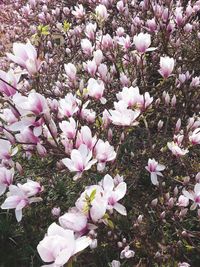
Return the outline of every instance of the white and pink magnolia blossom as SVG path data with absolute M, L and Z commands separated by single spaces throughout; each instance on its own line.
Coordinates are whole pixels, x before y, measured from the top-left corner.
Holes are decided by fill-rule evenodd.
M 66 64 L 64 64 L 64 68 L 68 79 L 73 82 L 77 81 L 76 80 L 76 76 L 77 70 L 74 64 L 70 63 Z
M 80 103 L 76 97 L 76 96 L 71 93 L 68 93 L 65 97 L 65 98 L 60 100 L 59 103 L 59 111 L 62 117 L 66 116 L 67 117 L 71 117 L 76 113 L 77 113 L 79 109 L 79 105 Z
M 200 183 L 196 183 L 198 184 L 195 184 L 194 189 L 194 191 L 188 191 L 184 189 L 183 190 L 183 195 L 187 198 L 189 199 L 187 200 L 192 200 L 194 202 L 191 207 L 190 209 L 193 210 L 197 208 L 198 205 L 200 208 Z
M 125 195 L 127 190 L 127 186 L 125 182 L 121 182 L 116 186 L 115 187 L 114 180 L 109 174 L 105 175 L 102 181 L 102 186 L 104 190 L 104 192 L 108 200 L 108 202 L 107 209 L 110 210 L 114 209 L 122 215 L 127 215 L 126 208 L 121 204 L 117 202 L 122 199 Z
M 128 108 L 126 103 L 122 101 L 118 101 L 120 102 L 114 102 L 114 104 L 115 110 L 109 110 L 110 116 L 109 118 L 114 125 L 125 126 L 133 126 L 138 124 L 138 122 L 136 120 L 140 114 L 140 112 L 139 110 L 135 110 L 129 109 Z
M 15 209 L 15 215 L 18 222 L 21 221 L 22 217 L 22 209 L 34 202 L 38 202 L 42 200 L 41 199 L 40 197 L 29 197 L 29 190 L 28 192 L 22 188 L 24 186 L 20 184 L 16 185 L 10 185 L 9 188 L 9 192 L 7 193 L 7 197 L 6 199 L 1 206 L 2 209 Z M 30 194 L 30 196 L 33 196 L 33 190 Z
M 36 182 L 29 179 L 27 179 L 27 182 L 23 184 L 19 184 L 18 182 L 17 186 L 22 190 L 23 190 L 28 197 L 31 197 L 37 194 L 42 192 L 43 190 L 43 186 L 41 186 L 39 182 Z
M 61 226 L 65 229 L 73 230 L 76 234 L 77 233 L 83 234 L 86 229 L 87 231 L 87 216 L 83 213 L 79 211 L 75 208 L 73 209 L 71 209 L 71 210 L 60 217 L 59 218 L 59 222 Z
M 17 88 L 17 85 L 20 79 L 21 75 L 19 73 L 18 75 L 14 73 L 14 72 L 11 68 L 7 73 L 1 70 L 0 71 L 0 92 L 4 93 L 5 95 L 9 97 L 9 96 L 13 96 L 16 92 L 15 88 Z M 9 84 L 11 85 L 13 86 L 9 86 Z M 2 81 L 3 80 L 5 81 Z
M 149 49 L 149 48 L 151 44 L 151 35 L 147 33 L 142 33 L 143 32 L 139 33 L 140 34 L 134 36 L 133 41 L 137 51 L 140 53 L 144 53 L 150 50 Z
M 84 191 L 76 202 L 76 204 L 75 204 L 78 210 L 83 213 L 94 222 L 98 222 L 99 220 L 103 218 L 106 212 L 108 202 L 103 189 L 101 186 L 97 185 L 90 185 L 92 186 L 88 186 L 85 191 Z
M 99 49 L 93 52 L 93 56 L 94 58 L 93 59 L 98 67 L 101 63 L 103 59 L 103 54 L 101 50 Z
M 171 149 L 172 154 L 177 157 L 180 157 L 185 155 L 189 152 L 188 149 L 185 149 L 181 147 L 182 146 L 175 142 L 168 142 L 167 145 L 169 149 L 170 151 Z
M 103 95 L 105 88 L 103 81 L 99 80 L 96 80 L 92 78 L 90 78 L 88 82 L 88 86 L 87 87 L 88 91 L 88 95 L 96 99 L 96 100 L 100 100 L 102 102 L 100 103 L 105 103 L 107 99 L 103 98 Z
M 13 156 L 18 152 L 18 148 L 16 147 L 12 149 L 12 147 L 11 143 L 7 140 L 0 139 L 0 159 L 10 160 L 12 156 Z
M 28 97 L 24 96 L 19 93 L 16 93 L 13 97 L 13 101 L 16 106 L 21 113 L 23 113 L 23 115 L 30 114 L 34 114 L 37 116 L 41 114 L 45 114 L 48 113 L 49 110 L 47 102 L 44 96 L 34 91 L 33 91 L 29 93 Z
M 93 47 L 91 42 L 89 41 L 91 40 L 86 39 L 82 39 L 81 42 L 81 47 L 83 51 L 86 55 L 91 56 L 93 51 Z
M 141 109 L 139 110 L 144 110 L 152 103 L 153 99 L 153 97 L 150 97 L 149 93 L 147 91 L 144 95 L 144 96 L 139 93 L 139 89 L 138 87 L 134 87 L 130 86 L 132 87 L 124 87 L 122 91 L 116 94 L 118 100 L 122 100 L 124 102 L 129 106 L 127 107 L 133 107 Z
M 104 142 L 103 140 L 99 139 L 94 149 L 94 155 L 96 159 L 98 162 L 97 169 L 100 171 L 104 170 L 106 163 L 106 162 L 113 161 L 116 157 L 116 153 L 113 146 L 110 145 L 108 141 Z
M 189 139 L 190 141 L 193 145 L 200 144 L 200 128 L 196 128 L 189 136 Z
M 74 180 L 76 180 L 81 177 L 82 173 L 85 171 L 90 169 L 97 161 L 96 159 L 92 159 L 92 151 L 88 149 L 88 148 L 85 144 L 81 144 L 79 148 L 77 149 L 73 149 L 71 152 L 71 156 L 70 154 L 71 159 L 69 158 L 64 158 L 62 161 L 65 166 L 72 172 L 76 172 L 76 175 L 74 176 Z
M 131 258 L 135 256 L 135 252 L 132 250 L 130 250 L 130 246 L 126 246 L 121 252 L 120 254 L 120 258 L 122 259 L 126 258 L 127 259 Z
M 41 62 L 38 58 L 37 56 L 37 52 L 34 46 L 29 41 L 25 44 L 21 43 L 14 43 L 13 46 L 13 53 L 15 54 L 7 53 L 7 57 L 11 60 L 27 70 L 30 75 L 34 75 L 38 72 L 40 68 L 42 63 Z
M 80 130 L 79 132 L 78 130 L 76 142 L 76 146 L 78 149 L 81 145 L 82 144 L 86 145 L 89 150 L 92 150 L 95 144 L 96 144 L 96 140 L 97 140 L 96 136 L 92 137 L 92 133 L 89 127 L 87 126 L 82 126 Z
M 61 267 L 65 265 L 69 260 L 72 256 L 88 247 L 91 243 L 91 239 L 88 237 L 84 236 L 76 239 L 72 230 L 64 229 L 60 226 L 55 223 L 54 223 L 49 226 L 47 233 L 42 241 L 40 241 L 39 245 L 38 243 L 37 250 L 42 260 L 47 263 L 54 263 L 49 265 L 49 266 L 54 267 Z
M 84 69 L 93 77 L 95 76 L 97 69 L 97 64 L 96 64 L 95 60 L 88 60 L 87 63 L 83 63 Z
M 85 15 L 85 10 L 82 4 L 77 4 L 79 5 L 74 7 L 75 10 L 72 11 L 72 14 L 78 19 L 82 19 Z
M 97 20 L 100 20 L 98 21 L 102 22 L 107 20 L 109 15 L 108 14 L 107 9 L 105 5 L 100 4 L 100 5 L 97 6 L 95 10 L 95 12 Z
M 186 196 L 182 195 L 180 195 L 178 199 L 177 206 L 183 207 L 187 207 L 189 204 L 189 200 Z
M 163 171 L 165 168 L 165 166 L 161 164 L 160 164 L 154 159 L 150 159 L 148 160 L 148 164 L 145 168 L 150 174 L 152 184 L 157 185 L 159 184 L 157 176 L 162 176 L 164 175 L 160 172 Z
M 61 121 L 63 122 L 59 123 L 59 126 L 63 133 L 62 135 L 65 139 L 66 136 L 68 139 L 74 139 L 76 134 L 77 129 L 77 125 L 75 120 L 71 117 L 70 119 L 69 117 L 69 121 Z
M 167 56 L 165 57 L 161 57 L 160 60 L 160 68 L 159 72 L 164 79 L 166 79 L 170 76 L 173 71 L 175 63 L 175 60 L 174 59 Z
M 88 38 L 92 40 L 95 38 L 95 33 L 97 28 L 97 24 L 95 23 L 88 23 L 85 28 L 85 33 Z
M 13 180 L 14 173 L 14 169 L 12 168 L 13 169 L 8 169 L 4 167 L 0 167 L 0 196 L 5 193 L 6 189 L 12 184 Z

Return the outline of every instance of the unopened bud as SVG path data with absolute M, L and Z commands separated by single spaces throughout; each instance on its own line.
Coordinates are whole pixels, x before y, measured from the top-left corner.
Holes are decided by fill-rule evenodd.
M 157 205 L 158 201 L 158 199 L 156 198 L 151 201 L 151 205 L 154 207 Z

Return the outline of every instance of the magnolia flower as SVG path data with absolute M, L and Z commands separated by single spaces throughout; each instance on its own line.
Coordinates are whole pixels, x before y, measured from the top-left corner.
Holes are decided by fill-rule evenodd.
M 92 155 L 92 151 L 88 149 L 86 145 L 85 144 L 81 144 L 77 151 L 77 149 L 73 149 L 71 153 L 71 159 L 67 158 L 63 159 L 62 161 L 65 166 L 72 172 L 76 172 L 78 173 L 74 176 L 74 180 L 76 180 L 82 176 L 83 171 L 88 170 L 90 169 L 92 165 L 96 163 L 97 161 L 96 159 L 92 159 L 91 161 Z
M 190 142 L 194 145 L 196 144 L 200 144 L 200 128 L 196 128 L 189 137 Z
M 51 210 L 51 214 L 56 217 L 58 217 L 59 216 L 61 211 L 60 207 L 55 207 Z
M 79 106 L 79 103 L 76 97 L 77 96 L 72 95 L 72 93 L 68 93 L 65 97 L 65 98 L 60 100 L 59 103 L 59 111 L 62 116 L 70 117 L 74 115 L 73 114 L 77 113 L 77 112 L 79 109 L 78 104 Z
M 68 119 L 70 120 L 68 121 L 61 121 L 63 122 L 59 123 L 59 126 L 63 133 L 63 137 L 67 137 L 69 139 L 74 139 L 76 134 L 77 128 L 77 126 L 75 121 L 72 117 Z
M 65 71 L 67 76 L 69 80 L 73 82 L 76 81 L 76 75 L 77 71 L 75 65 L 71 63 L 67 63 L 69 64 L 64 64 Z
M 13 156 L 18 152 L 18 148 L 16 146 L 13 150 L 12 147 L 12 146 L 10 142 L 6 140 L 0 139 L 0 159 L 10 160 L 12 156 Z
M 29 93 L 28 97 L 24 96 L 23 97 L 20 93 L 16 93 L 13 97 L 13 101 L 16 106 L 21 113 L 26 114 L 35 114 L 36 116 L 47 113 L 49 110 L 47 103 L 47 102 L 44 96 L 34 91 L 33 91 Z
M 174 60 L 174 59 L 167 56 L 165 57 L 161 57 L 160 60 L 160 68 L 159 72 L 164 79 L 168 78 L 171 74 L 174 68 L 175 61 Z
M 138 52 L 143 53 L 147 52 L 145 51 L 149 51 L 148 49 L 151 44 L 151 35 L 146 33 L 139 33 L 139 34 L 134 36 L 133 40 L 136 48 Z
M 109 174 L 105 175 L 103 180 L 102 182 L 102 186 L 104 190 L 104 192 L 108 200 L 108 202 L 107 209 L 111 210 L 114 209 L 122 215 L 127 215 L 126 208 L 117 201 L 121 200 L 125 195 L 127 190 L 127 186 L 125 182 L 121 182 L 115 187 L 113 178 L 109 175 L 107 175 Z
M 95 10 L 96 16 L 99 21 L 103 21 L 107 20 L 108 16 L 109 16 L 107 12 L 107 8 L 103 5 L 101 4 L 97 6 Z
M 120 267 L 121 265 L 121 263 L 119 261 L 115 260 L 114 259 L 111 263 L 111 267 Z
M 161 172 L 162 171 L 165 169 L 165 166 L 160 164 L 156 161 L 154 160 L 156 159 L 149 159 L 148 162 L 148 166 L 145 167 L 145 169 L 149 172 L 151 177 L 151 181 L 154 185 L 158 185 L 159 183 L 157 177 L 158 176 L 163 176 Z
M 14 173 L 14 169 L 13 168 L 11 169 L 7 169 L 4 167 L 0 167 L 0 196 L 5 193 L 5 192 L 7 188 L 8 187 L 12 184 L 13 180 Z
M 23 184 L 19 184 L 19 182 L 17 185 L 19 188 L 23 190 L 28 197 L 31 197 L 43 191 L 43 187 L 40 184 L 40 183 L 33 181 L 29 179 L 27 179 L 27 182 Z
M 0 81 L 0 91 L 4 93 L 7 96 L 11 96 L 15 94 L 16 92 L 15 88 L 17 88 L 17 85 L 20 79 L 20 75 L 15 74 L 13 70 L 12 69 L 7 72 L 7 73 L 1 70 L 0 71 L 0 79 L 1 79 L 5 80 L 5 82 L 4 82 L 1 80 Z M 12 87 L 8 85 L 8 84 L 12 85 Z M 5 83 L 6 82 L 8 83 Z
M 83 213 L 88 217 L 94 222 L 96 222 L 103 218 L 104 214 L 105 216 L 107 205 L 108 203 L 107 198 L 105 195 L 102 187 L 98 185 L 93 185 L 88 187 L 87 187 L 85 191 L 84 191 L 76 202 L 76 204 L 75 204 L 78 210 Z
M 97 136 L 92 137 L 92 133 L 89 127 L 87 126 L 82 126 L 80 130 L 77 135 L 76 143 L 76 147 L 79 148 L 81 144 L 85 144 L 89 150 L 93 150 L 92 149 L 96 143 L 97 138 L 95 137 Z
M 114 151 L 114 147 L 110 145 L 108 141 L 104 142 L 103 140 L 99 139 L 94 149 L 94 153 L 96 160 L 97 158 L 98 163 L 97 167 L 99 171 L 102 171 L 105 167 L 106 162 L 108 162 L 114 160 L 116 157 L 116 152 Z
M 21 221 L 22 217 L 22 209 L 32 203 L 35 202 L 41 201 L 41 198 L 37 197 L 34 197 L 30 198 L 25 190 L 22 189 L 23 185 L 19 184 L 17 186 L 13 185 L 10 185 L 9 188 L 9 192 L 7 193 L 7 197 L 3 204 L 1 206 L 2 209 L 15 209 L 15 215 L 18 222 Z M 34 194 L 30 194 L 31 196 Z
M 82 235 L 87 228 L 87 216 L 83 213 L 75 209 L 73 210 L 72 208 L 72 210 L 66 213 L 60 217 L 59 218 L 59 222 L 61 226 L 65 229 L 69 229 L 75 231 L 73 232 L 81 233 Z
M 189 152 L 188 149 L 185 149 L 181 148 L 179 144 L 174 142 L 168 142 L 167 145 L 170 151 L 171 149 L 172 153 L 172 154 L 178 157 L 181 156 L 183 156 Z
M 64 229 L 55 223 L 54 223 L 50 225 L 48 229 L 47 234 L 42 241 L 40 241 L 39 245 L 38 243 L 37 250 L 42 260 L 47 263 L 54 263 L 50 265 L 48 266 L 57 267 L 61 267 L 67 263 L 72 256 L 88 247 L 91 243 L 91 239 L 90 238 L 85 236 L 75 239 L 74 232 L 70 230 L 66 229 Z
M 184 189 L 183 190 L 183 195 L 187 198 L 189 199 L 187 200 L 192 200 L 194 202 L 191 207 L 190 209 L 192 210 L 196 209 L 197 206 L 200 206 L 200 183 L 197 183 L 194 187 L 194 191 L 191 191 L 189 192 Z
M 13 54 L 7 53 L 8 58 L 22 67 L 26 69 L 30 75 L 32 75 L 36 74 L 39 70 L 41 66 L 41 62 L 38 58 L 37 60 L 37 52 L 34 46 L 29 41 L 25 44 L 21 43 L 14 43 L 13 46 L 13 50 L 14 56 Z
M 138 124 L 138 122 L 136 122 L 137 117 L 140 115 L 140 111 L 138 110 L 133 111 L 133 110 L 127 108 L 127 104 L 122 101 L 118 101 L 120 102 L 114 102 L 115 110 L 109 110 L 110 115 L 109 119 L 111 120 L 114 125 L 125 126 L 133 126 Z
M 101 103 L 105 103 L 107 99 L 103 98 L 103 95 L 105 88 L 103 81 L 99 80 L 96 80 L 92 78 L 90 78 L 88 82 L 88 86 L 87 87 L 89 96 L 90 96 L 96 99 L 101 101 Z
M 79 5 L 74 7 L 75 10 L 72 11 L 72 14 L 78 19 L 80 19 L 84 17 L 85 15 L 85 10 L 82 4 L 77 4 Z
M 187 207 L 189 204 L 189 200 L 186 196 L 182 195 L 180 195 L 178 199 L 177 207 L 178 206 L 183 207 Z
M 130 250 L 130 246 L 127 246 L 121 251 L 120 256 L 121 259 L 134 257 L 135 256 L 135 252 L 132 250 Z
M 87 39 L 82 39 L 81 42 L 81 47 L 83 51 L 85 54 L 90 56 L 91 55 L 92 55 L 93 50 L 92 43 Z

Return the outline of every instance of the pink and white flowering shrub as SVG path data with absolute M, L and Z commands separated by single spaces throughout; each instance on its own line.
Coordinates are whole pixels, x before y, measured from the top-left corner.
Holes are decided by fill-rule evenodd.
M 200 83 L 199 70 L 200 38 L 199 23 L 200 1 L 183 1 L 81 0 L 75 1 L 25 0 L 11 1 L 0 1 L 0 153 L 0 192 L 2 225 L 6 223 L 12 226 L 12 209 L 17 220 L 15 235 L 8 238 L 17 247 L 24 242 L 28 242 L 32 251 L 37 250 L 41 259 L 32 255 L 22 257 L 26 262 L 19 260 L 16 266 L 39 266 L 42 261 L 49 266 L 108 266 L 116 267 L 123 266 L 198 266 L 200 202 L 199 149 L 200 141 Z M 3 266 L 12 266 L 13 262 L 2 262 Z M 3 225 L 0 229 L 0 237 L 4 240 L 3 229 Z M 23 233 L 27 235 L 25 239 L 17 237 Z M 23 244 L 20 252 L 28 244 Z M 2 256 L 0 248 L 0 266 Z M 34 237 L 30 236 L 33 231 Z

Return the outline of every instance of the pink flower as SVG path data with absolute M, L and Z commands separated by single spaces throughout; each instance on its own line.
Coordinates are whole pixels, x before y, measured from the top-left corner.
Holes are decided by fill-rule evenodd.
M 104 214 L 105 216 L 107 205 L 107 198 L 105 195 L 102 187 L 98 185 L 93 185 L 88 187 L 87 187 L 85 191 L 84 191 L 76 202 L 76 204 L 75 204 L 78 210 L 83 213 L 87 216 L 91 218 L 93 222 L 96 222 L 103 218 Z
M 58 217 L 59 216 L 61 211 L 60 207 L 55 207 L 51 210 L 51 214 L 56 217 Z
M 183 207 L 187 207 L 189 204 L 189 200 L 186 196 L 182 195 L 180 195 L 178 199 L 177 207 L 178 206 Z
M 71 63 L 67 63 L 69 64 L 64 64 L 65 71 L 69 80 L 73 82 L 76 81 L 76 75 L 77 71 L 75 65 Z
M 181 156 L 183 156 L 189 152 L 188 149 L 181 148 L 181 144 L 180 144 L 173 142 L 168 142 L 167 145 L 170 151 L 171 149 L 172 153 L 172 154 L 178 157 Z
M 89 96 L 90 96 L 96 99 L 102 101 L 100 102 L 105 103 L 105 98 L 103 98 L 103 95 L 105 88 L 103 81 L 99 80 L 96 80 L 92 78 L 90 78 L 88 82 L 88 86 L 87 87 Z
M 168 78 L 171 74 L 174 68 L 175 61 L 174 60 L 174 59 L 167 56 L 165 57 L 161 57 L 160 60 L 160 68 L 159 72 L 164 79 Z
M 37 60 L 37 52 L 34 46 L 29 41 L 25 44 L 21 43 L 14 43 L 13 46 L 13 51 L 14 55 L 9 53 L 7 53 L 8 58 L 11 60 L 24 68 L 26 68 L 29 74 L 32 75 L 36 74 L 39 70 L 41 66 L 41 62 L 38 58 Z
M 148 162 L 148 166 L 145 167 L 145 169 L 149 172 L 150 172 L 151 177 L 151 181 L 154 185 L 158 185 L 159 184 L 158 181 L 157 176 L 163 176 L 161 172 L 162 171 L 165 169 L 165 166 L 160 164 L 156 161 L 154 160 L 156 159 L 149 159 Z
M 97 6 L 95 10 L 96 16 L 98 21 L 99 20 L 101 22 L 105 21 L 107 20 L 109 15 L 108 15 L 106 7 L 103 5 L 101 4 Z
M 83 213 L 75 209 L 73 210 L 72 208 L 72 210 L 66 213 L 59 218 L 59 222 L 61 226 L 65 229 L 69 229 L 75 231 L 73 232 L 82 233 L 86 230 L 87 226 L 87 216 Z
M 91 239 L 90 238 L 85 236 L 75 239 L 75 237 L 73 231 L 66 229 L 64 229 L 55 223 L 54 223 L 50 225 L 48 229 L 47 234 L 42 241 L 40 241 L 39 245 L 38 243 L 37 250 L 42 260 L 47 263 L 52 263 L 53 261 L 53 266 L 56 267 L 61 267 L 67 263 L 72 256 L 88 247 L 91 243 Z
M 67 137 L 69 139 L 74 139 L 76 134 L 77 128 L 77 126 L 75 121 L 72 117 L 68 119 L 70 120 L 68 121 L 61 121 L 63 122 L 59 123 L 60 129 L 61 129 L 63 133 L 63 137 Z
M 190 142 L 194 145 L 196 144 L 200 144 L 200 128 L 196 128 L 189 137 Z
M 68 93 L 65 97 L 65 98 L 60 100 L 59 103 L 59 111 L 62 117 L 64 116 L 69 117 L 73 116 L 73 114 L 77 113 L 77 112 L 79 109 L 78 105 L 79 105 L 78 99 L 71 93 Z
M 190 209 L 192 210 L 196 209 L 197 206 L 200 206 L 200 183 L 197 183 L 194 187 L 194 191 L 191 191 L 189 192 L 184 189 L 183 190 L 183 195 L 187 198 L 189 199 L 187 200 L 192 200 L 194 202 L 191 207 Z
M 24 96 L 23 97 L 20 93 L 16 93 L 13 97 L 13 101 L 16 106 L 18 109 L 18 110 L 23 112 L 23 114 L 30 114 L 32 113 L 36 115 L 44 114 L 48 112 L 49 110 L 47 103 L 47 102 L 44 96 L 34 91 L 33 91 L 29 93 L 28 97 Z
M 89 127 L 87 126 L 82 126 L 80 131 L 78 132 L 76 142 L 76 147 L 79 148 L 81 144 L 85 144 L 89 150 L 93 150 L 92 149 L 94 146 L 96 142 L 96 136 L 92 137 L 92 133 Z
M 116 157 L 116 152 L 114 151 L 114 147 L 110 145 L 108 141 L 104 142 L 103 140 L 99 139 L 95 147 L 94 152 L 95 157 L 98 162 L 97 168 L 100 172 L 101 171 L 105 168 L 106 161 L 107 162 L 114 160 Z
M 87 39 L 82 39 L 81 42 L 81 47 L 83 51 L 86 55 L 91 56 L 93 51 L 92 43 Z
M 40 184 L 40 183 L 33 181 L 29 179 L 27 179 L 27 182 L 23 184 L 19 184 L 18 182 L 17 186 L 22 190 L 23 190 L 28 197 L 31 197 L 43 191 L 43 187 Z
M 8 83 L 6 83 L 1 80 L 0 81 L 0 91 L 2 92 L 7 96 L 11 96 L 15 94 L 16 92 L 17 91 L 13 88 L 17 88 L 17 85 L 20 79 L 20 76 L 22 75 L 16 75 L 12 69 L 7 72 L 7 73 L 1 70 L 0 71 L 0 78 L 6 81 Z M 10 84 L 14 87 L 12 87 L 7 84 Z
M 14 169 L 7 169 L 4 167 L 0 167 L 0 196 L 5 193 L 5 192 L 7 188 L 8 187 L 12 184 L 13 180 L 14 173 Z
M 122 215 L 127 215 L 126 208 L 117 201 L 121 200 L 125 195 L 127 190 L 127 186 L 125 182 L 121 182 L 115 187 L 113 178 L 109 175 L 105 175 L 103 180 L 102 181 L 102 185 L 105 194 L 108 199 L 108 202 L 107 209 L 110 210 L 114 209 Z
M 121 251 L 120 256 L 121 259 L 127 258 L 127 259 L 135 256 L 135 253 L 132 249 L 131 251 L 129 246 L 127 246 Z
M 78 19 L 80 19 L 84 17 L 85 15 L 85 10 L 82 4 L 77 4 L 79 5 L 74 7 L 75 10 L 72 11 L 72 14 Z
M 146 33 L 147 34 L 140 32 L 142 33 L 138 33 L 140 34 L 134 36 L 133 40 L 136 48 L 138 52 L 143 53 L 145 53 L 151 44 L 151 35 Z
M 90 169 L 92 165 L 96 163 L 97 161 L 96 159 L 92 159 L 91 161 L 92 155 L 92 151 L 88 149 L 86 145 L 85 144 L 81 144 L 77 151 L 77 149 L 73 149 L 71 153 L 71 159 L 67 158 L 63 159 L 62 161 L 65 166 L 72 172 L 76 172 L 78 173 L 74 176 L 74 180 L 76 180 L 82 176 L 83 171 L 88 170 Z
M 132 109 L 128 109 L 127 106 L 127 104 L 122 101 L 117 102 L 119 103 L 115 102 L 114 101 L 115 110 L 109 110 L 110 115 L 109 119 L 111 120 L 114 125 L 125 126 L 131 126 L 136 125 L 139 123 L 135 121 L 140 114 L 140 111 L 138 110 L 133 111 Z
M 3 159 L 8 160 L 18 152 L 18 148 L 17 147 L 13 149 L 12 148 L 11 144 L 10 142 L 6 140 L 0 139 L 0 159 Z
M 21 184 L 16 185 L 18 186 L 12 185 L 10 185 L 9 188 L 9 192 L 7 193 L 7 197 L 3 204 L 1 206 L 2 209 L 15 209 L 15 215 L 18 222 L 21 221 L 22 217 L 22 209 L 32 203 L 35 202 L 41 201 L 41 198 L 37 197 L 35 197 L 29 198 L 25 190 L 24 191 Z

